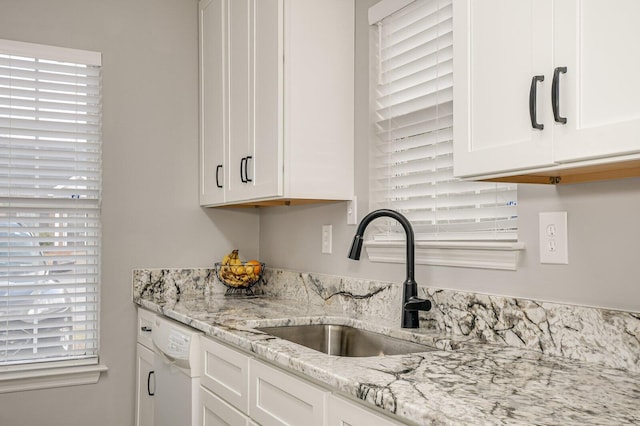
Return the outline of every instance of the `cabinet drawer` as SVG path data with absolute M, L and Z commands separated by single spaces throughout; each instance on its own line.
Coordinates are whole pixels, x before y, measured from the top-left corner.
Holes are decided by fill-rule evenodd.
M 328 405 L 328 426 L 400 426 L 401 424 L 367 409 L 355 403 L 334 395 L 330 395 Z
M 151 349 L 152 347 L 151 333 L 154 321 L 157 315 L 150 311 L 143 309 L 138 309 L 137 330 L 137 342 Z
M 252 419 L 265 426 L 294 425 L 302 423 L 309 425 L 323 426 L 325 421 L 325 407 L 329 392 L 311 384 L 305 382 L 292 375 L 268 366 L 257 360 L 250 359 L 250 405 L 249 412 Z
M 201 361 L 201 385 L 208 389 L 244 413 L 248 413 L 248 379 L 249 357 L 241 353 L 211 339 L 203 337 L 201 340 L 201 348 L 202 352 Z
M 202 386 L 200 388 L 200 409 L 199 426 L 224 426 L 228 425 L 235 426 L 248 426 L 253 424 L 250 419 Z

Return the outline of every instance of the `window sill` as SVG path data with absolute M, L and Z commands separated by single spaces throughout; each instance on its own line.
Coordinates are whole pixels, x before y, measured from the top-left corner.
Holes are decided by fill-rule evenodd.
M 0 368 L 0 393 L 4 393 L 72 386 L 90 384 L 94 384 L 98 382 L 100 374 L 108 370 L 107 366 L 99 364 L 81 365 L 70 365 L 66 363 L 62 366 L 57 365 L 61 363 L 50 363 L 36 366 L 23 366 L 17 367 L 13 366 Z
M 518 242 L 448 242 L 435 241 L 431 242 L 417 242 L 415 249 L 415 264 L 504 270 L 517 270 L 520 252 L 525 248 L 524 243 Z M 370 261 L 388 263 L 404 263 L 406 258 L 406 247 L 404 241 L 367 241 L 364 245 Z

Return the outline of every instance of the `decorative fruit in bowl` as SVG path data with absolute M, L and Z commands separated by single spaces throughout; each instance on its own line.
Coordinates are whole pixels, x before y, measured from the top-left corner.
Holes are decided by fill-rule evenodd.
M 239 257 L 238 250 L 236 249 L 224 256 L 222 262 L 216 263 L 215 268 L 216 274 L 218 278 L 223 284 L 231 289 L 245 289 L 247 290 L 259 281 L 265 265 L 257 260 L 250 260 L 246 262 L 242 262 Z

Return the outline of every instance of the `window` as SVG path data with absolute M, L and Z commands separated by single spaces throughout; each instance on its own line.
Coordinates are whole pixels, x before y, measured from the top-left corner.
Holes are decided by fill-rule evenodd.
M 10 41 L 0 39 L 0 366 L 24 365 L 49 361 L 66 361 L 66 365 L 97 363 L 98 339 L 100 261 L 101 128 L 101 55 L 97 53 Z
M 371 208 L 389 208 L 401 212 L 411 221 L 418 241 L 515 241 L 517 237 L 517 189 L 515 184 L 503 184 L 461 181 L 453 177 L 453 25 L 452 0 L 383 0 L 369 10 L 371 56 L 371 114 L 372 128 L 370 196 Z M 404 232 L 398 223 L 392 220 L 380 220 L 373 241 L 404 240 Z

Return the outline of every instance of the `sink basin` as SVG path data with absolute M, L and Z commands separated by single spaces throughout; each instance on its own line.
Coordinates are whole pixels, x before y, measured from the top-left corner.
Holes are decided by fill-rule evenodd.
M 260 331 L 301 345 L 330 355 L 350 357 L 364 357 L 405 354 L 430 351 L 435 348 L 419 344 L 344 325 L 335 325 L 323 324 L 321 325 L 310 325 L 267 327 L 256 328 Z

